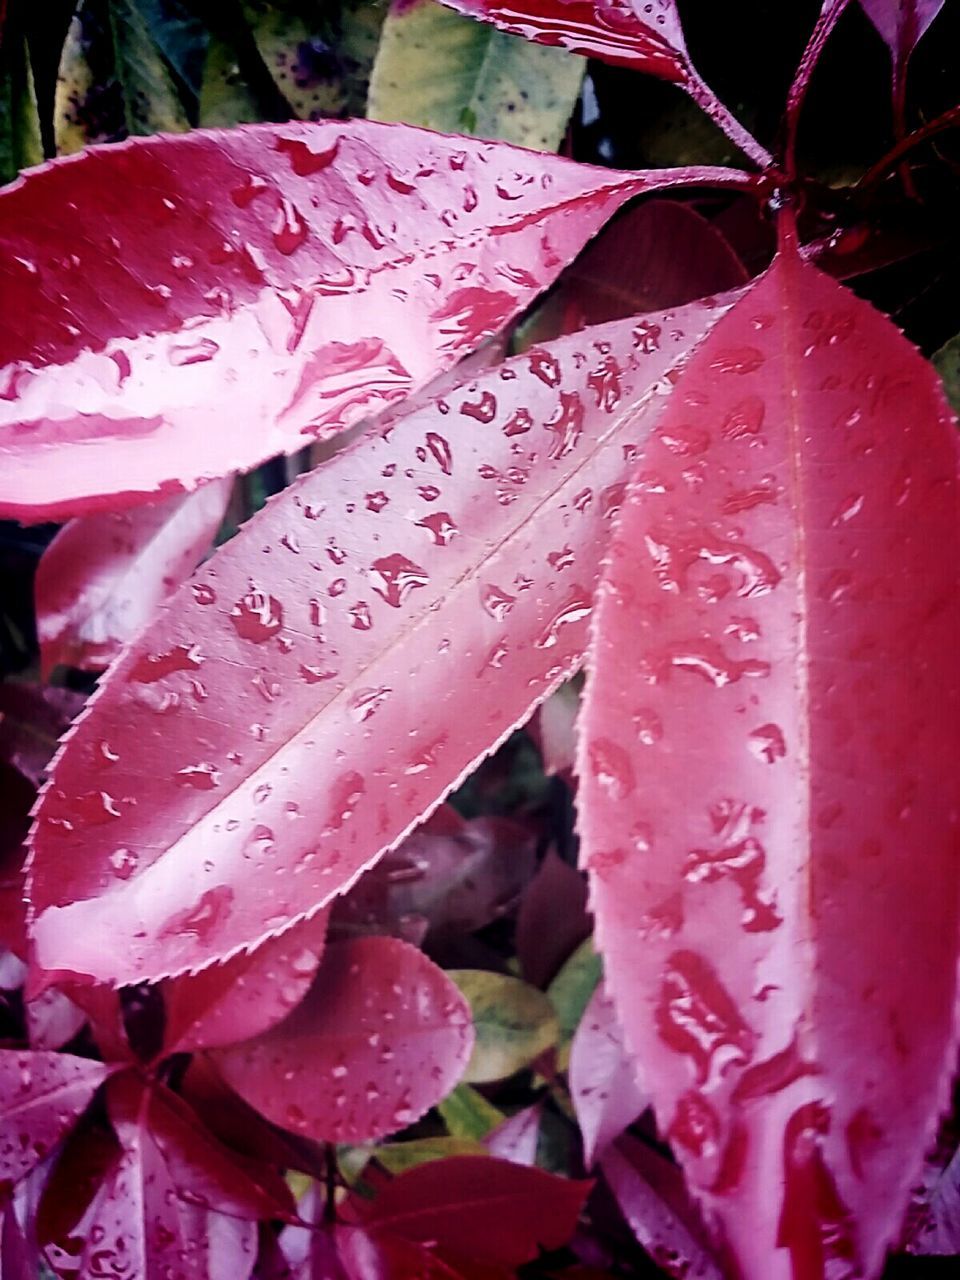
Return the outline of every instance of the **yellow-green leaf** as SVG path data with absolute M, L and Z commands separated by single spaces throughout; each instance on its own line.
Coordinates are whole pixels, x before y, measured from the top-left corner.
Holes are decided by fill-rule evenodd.
M 602 976 L 602 962 L 594 949 L 592 939 L 586 939 L 569 958 L 557 974 L 546 993 L 559 1019 L 558 1066 L 565 1071 L 568 1063 L 570 1043 L 587 1005 Z
M 111 19 L 117 75 L 123 90 L 127 127 L 130 134 L 147 135 L 162 132 L 181 132 L 189 129 L 189 120 L 170 68 L 154 42 L 148 25 L 135 0 L 111 0 Z
M 452 11 L 434 0 L 415 0 L 412 4 L 394 7 L 387 16 L 371 77 L 368 116 L 376 120 L 408 123 L 442 131 L 503 140 L 539 150 L 554 151 L 560 145 L 579 93 L 586 61 L 576 55 L 505 34 Z
M 951 339 L 932 356 L 932 362 L 942 380 L 947 398 L 956 414 L 960 415 L 960 334 Z
M 477 1091 L 469 1086 L 464 1084 L 457 1086 L 437 1107 L 451 1137 L 479 1141 L 501 1124 L 505 1118 L 504 1114 Z
M 264 118 L 259 101 L 247 84 L 240 70 L 236 52 L 233 45 L 213 34 L 208 45 L 199 98 L 199 123 L 204 127 L 212 128 L 259 122 Z
M 485 1147 L 476 1139 L 448 1136 L 440 1136 L 395 1143 L 385 1143 L 377 1146 L 373 1153 L 378 1162 L 396 1176 L 406 1170 L 427 1162 L 456 1156 L 488 1154 Z
M 558 1020 L 550 1000 L 538 989 L 516 978 L 483 970 L 452 970 L 447 974 L 458 986 L 470 1003 L 476 1034 L 474 1051 L 463 1077 L 464 1082 L 478 1083 L 503 1079 L 526 1067 L 543 1052 L 556 1042 L 559 1032 Z
M 34 82 L 25 37 L 15 29 L 11 18 L 0 49 L 0 183 L 12 180 L 21 169 L 39 163 L 43 158 Z

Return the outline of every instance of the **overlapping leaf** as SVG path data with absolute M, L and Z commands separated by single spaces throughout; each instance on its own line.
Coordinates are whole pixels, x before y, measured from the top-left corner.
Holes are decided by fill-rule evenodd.
M 637 1082 L 638 1065 L 627 1051 L 612 1001 L 601 983 L 591 998 L 571 1043 L 569 1069 L 570 1092 L 583 1138 L 585 1163 L 588 1167 L 646 1108 L 649 1100 Z
M 231 481 L 217 480 L 192 493 L 123 512 L 103 512 L 71 521 L 59 532 L 40 559 L 35 585 L 38 636 L 46 672 L 59 663 L 89 670 L 102 670 L 149 621 L 161 600 L 183 582 L 211 547 L 231 493 Z
M 371 937 L 330 944 L 312 992 L 286 1020 L 256 1039 L 216 1053 L 216 1065 L 238 1093 L 271 1120 L 297 1133 L 332 1142 L 364 1142 L 407 1127 L 453 1088 L 468 1062 L 474 1039 L 467 1005 L 451 981 L 418 950 L 396 939 Z
M 517 358 L 380 432 L 372 431 L 264 509 L 161 609 L 156 624 L 119 660 L 71 734 L 40 807 L 30 882 L 37 964 L 123 983 L 197 968 L 252 944 L 330 901 L 417 822 L 579 662 L 609 518 L 621 502 L 625 472 L 671 384 L 662 380 L 720 316 L 724 306 L 707 304 L 597 328 Z
M 902 75 L 911 53 L 943 7 L 944 0 L 860 0 L 862 7 L 890 50 L 897 74 Z
M 956 437 L 935 375 L 887 320 L 792 255 L 784 255 L 714 331 L 690 364 L 642 459 L 614 538 L 597 613 L 580 757 L 583 842 L 606 977 L 666 1134 L 722 1228 L 746 1280 L 813 1274 L 877 1274 L 946 1091 L 955 1042 L 957 899 L 955 863 L 960 725 L 956 663 L 960 618 L 953 568 L 960 552 Z M 891 964 L 891 947 L 911 964 Z
M 301 447 L 395 401 L 477 345 L 531 300 L 624 200 L 642 190 L 696 177 L 737 182 L 726 170 L 617 175 L 488 143 L 357 121 L 271 126 L 140 140 L 80 154 L 35 171 L 0 195 L 0 286 L 7 303 L 0 321 L 0 513 L 30 520 L 135 504 Z M 61 213 L 71 206 L 72 248 L 64 253 Z

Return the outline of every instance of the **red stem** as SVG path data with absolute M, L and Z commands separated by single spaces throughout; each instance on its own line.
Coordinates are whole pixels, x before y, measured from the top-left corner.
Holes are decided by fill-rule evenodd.
M 786 109 L 786 134 L 784 148 L 784 163 L 787 176 L 792 181 L 796 176 L 796 139 L 799 117 L 811 77 L 827 41 L 849 0 L 823 0 L 822 10 L 800 61 L 788 94 Z
M 691 98 L 725 134 L 739 150 L 762 169 L 769 169 L 773 163 L 773 157 L 733 115 L 691 65 L 682 86 Z
M 901 140 L 885 155 L 872 166 L 857 182 L 854 189 L 859 193 L 870 192 L 897 167 L 901 159 L 911 150 L 937 134 L 951 128 L 960 126 L 960 105 L 949 109 Z

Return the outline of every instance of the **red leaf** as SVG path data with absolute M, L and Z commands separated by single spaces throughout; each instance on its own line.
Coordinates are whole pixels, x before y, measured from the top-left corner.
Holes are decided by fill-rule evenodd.
M 329 944 L 314 988 L 290 1017 L 257 1039 L 213 1055 L 225 1078 L 243 1098 L 276 1123 L 321 1141 L 357 1143 L 374 1139 L 410 1125 L 451 1090 L 464 1070 L 474 1043 L 469 1008 L 454 984 L 422 953 L 397 939 L 369 937 Z
M 161 608 L 156 624 L 111 669 L 65 747 L 39 809 L 30 886 L 37 963 L 124 983 L 195 968 L 256 942 L 329 901 L 396 843 L 579 662 L 609 518 L 621 502 L 625 472 L 671 384 L 665 378 L 724 310 L 695 305 L 682 311 L 613 323 L 525 354 L 393 425 L 385 439 L 374 429 L 262 510 Z M 197 787 L 198 773 L 215 785 Z
M 785 255 L 718 326 L 690 363 L 643 459 L 612 546 L 597 616 L 580 751 L 582 843 L 606 977 L 666 1134 L 728 1239 L 745 1280 L 821 1272 L 876 1274 L 941 1105 L 954 1062 L 957 913 L 955 854 L 960 795 L 960 689 L 955 671 L 960 629 L 957 451 L 953 427 L 935 374 L 885 318 L 807 265 Z
M 276 938 L 270 939 L 248 954 L 242 952 L 225 963 L 217 964 L 194 975 L 184 975 L 162 983 L 166 1012 L 164 1053 L 172 1053 L 201 1048 L 214 1048 L 253 1038 L 286 1017 L 305 995 L 317 971 L 325 942 L 328 913 L 324 911 Z
M 655 0 L 655 4 L 643 5 L 633 0 L 509 0 L 443 0 L 449 7 L 495 25 L 506 32 L 548 45 L 561 47 L 614 64 L 634 68 L 670 81 L 685 81 L 690 70 L 680 20 L 674 0 Z
M 247 1159 L 224 1147 L 206 1130 L 198 1115 L 178 1097 L 160 1085 L 152 1085 L 145 1100 L 140 1122 L 147 1127 L 151 1140 L 162 1154 L 171 1181 L 180 1197 L 210 1210 L 241 1218 L 266 1219 L 289 1217 L 294 1211 L 293 1198 L 283 1178 L 263 1164 Z
M 129 1074 L 114 1081 L 109 1096 L 111 1116 L 124 1150 L 122 1157 L 100 1191 L 94 1204 L 80 1270 L 81 1276 L 126 1275 L 158 1280 L 172 1273 L 187 1280 L 247 1280 L 256 1258 L 257 1229 L 255 1223 L 207 1211 L 203 1206 L 181 1200 L 145 1118 L 151 1095 Z
M 111 1174 L 122 1152 L 113 1132 L 95 1121 L 88 1112 L 66 1139 L 40 1195 L 34 1219 L 35 1234 L 45 1262 L 60 1277 L 73 1277 L 79 1269 L 84 1245 L 93 1216 L 95 1198 L 102 1184 Z
M 569 1066 L 569 1081 L 571 1097 L 583 1138 L 585 1163 L 588 1167 L 649 1106 L 649 1099 L 637 1083 L 635 1063 L 625 1047 L 613 1003 L 601 983 L 591 997 L 572 1041 Z
M 34 684 L 7 681 L 0 683 L 0 759 L 6 762 L 35 787 L 39 786 L 59 740 L 71 721 L 83 708 L 85 697 L 69 690 Z
M 369 1233 L 356 1228 L 340 1227 L 335 1230 L 339 1261 L 345 1272 L 345 1280 L 425 1280 L 513 1280 L 514 1271 L 439 1254 L 432 1248 L 394 1235 Z M 303 1280 L 311 1280 L 318 1272 L 307 1272 Z M 339 1280 L 339 1276 L 333 1275 L 330 1280 Z M 320 1274 L 326 1279 L 327 1273 L 321 1270 Z
M 530 883 L 521 903 L 516 926 L 516 949 L 524 978 L 533 985 L 545 988 L 566 960 L 591 931 L 591 923 L 586 911 L 586 886 L 582 875 L 550 848 L 536 875 Z
M 362 1223 L 369 1231 L 388 1232 L 419 1243 L 433 1241 L 439 1251 L 494 1265 L 514 1267 L 533 1259 L 540 1248 L 555 1249 L 564 1245 L 572 1234 L 591 1182 L 569 1180 L 493 1157 L 464 1156 L 429 1162 L 407 1171 L 382 1188 L 372 1202 L 353 1202 Z
M 682 1280 L 723 1280 L 723 1275 L 702 1239 L 695 1213 L 686 1196 L 682 1178 L 678 1169 L 643 1143 L 624 1134 L 600 1156 L 600 1163 L 604 1176 L 637 1240 L 667 1275 Z
M 0 195 L 0 237 L 5 245 L 0 290 L 7 304 L 0 319 L 0 514 L 32 520 L 137 504 L 298 449 L 386 406 L 465 354 L 525 307 L 624 200 L 640 191 L 694 181 L 742 182 L 743 176 L 711 169 L 618 175 L 508 146 L 367 121 L 324 121 L 210 131 L 96 147 L 32 171 Z M 71 253 L 63 253 L 63 208 L 70 207 Z
M 0 1208 L 0 1275 L 5 1280 L 35 1280 L 38 1273 L 37 1259 L 34 1250 L 30 1248 L 15 1214 L 14 1205 L 12 1201 Z
M 942 8 L 945 0 L 860 0 L 862 7 L 889 48 L 896 68 L 904 69 L 911 53 Z
M 35 586 L 37 623 L 44 673 L 48 673 L 59 663 L 87 670 L 102 670 L 151 619 L 161 601 L 186 579 L 211 547 L 230 496 L 231 480 L 216 480 L 185 496 L 177 496 L 127 512 L 106 512 L 70 521 L 56 536 L 39 561 Z
M 97 1088 L 110 1073 L 110 1068 L 104 1064 L 61 1053 L 45 1052 L 26 1052 L 0 1049 L 0 1192 L 18 1182 L 51 1151 L 85 1109 Z

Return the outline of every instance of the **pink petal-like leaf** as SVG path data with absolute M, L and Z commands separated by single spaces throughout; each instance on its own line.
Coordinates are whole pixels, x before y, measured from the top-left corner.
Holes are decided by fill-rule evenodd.
M 0 292 L 6 301 L 0 320 L 0 514 L 32 520 L 137 504 L 300 448 L 396 401 L 465 354 L 525 307 L 625 200 L 641 191 L 692 181 L 739 182 L 729 171 L 705 169 L 622 175 L 499 144 L 368 121 L 324 121 L 144 138 L 84 152 L 33 170 L 0 194 Z M 70 253 L 63 252 L 63 209 L 70 208 Z
M 859 0 L 862 7 L 890 50 L 895 67 L 904 67 L 914 49 L 942 8 L 945 0 Z
M 212 966 L 194 975 L 181 975 L 162 984 L 166 1011 L 164 1052 L 170 1053 L 202 1048 L 215 1048 L 250 1039 L 280 1022 L 302 1000 L 316 973 L 324 947 L 328 914 L 325 910 L 278 937 L 269 939 L 250 953 L 240 953 L 227 962 Z
M 448 6 L 475 18 L 492 23 L 506 32 L 552 46 L 558 46 L 617 65 L 626 66 L 671 81 L 685 81 L 690 70 L 676 0 L 659 0 L 646 4 L 639 0 L 506 0 L 443 0 Z
M 71 521 L 58 533 L 41 558 L 35 581 L 37 625 L 44 671 L 48 673 L 59 663 L 87 670 L 101 671 L 152 618 L 158 605 L 192 572 L 211 547 L 230 497 L 231 480 L 216 480 L 189 494 L 176 496 L 126 512 L 103 512 Z
M 702 1237 L 702 1230 L 685 1192 L 682 1176 L 676 1166 L 638 1140 L 624 1134 L 600 1156 L 600 1163 L 604 1177 L 636 1239 L 669 1276 L 682 1277 L 686 1280 L 724 1280 L 723 1274 Z
M 583 1139 L 585 1164 L 589 1166 L 649 1106 L 649 1099 L 637 1084 L 635 1059 L 626 1050 L 613 1003 L 601 983 L 591 997 L 571 1044 L 569 1071 L 570 1093 Z
M 49 988 L 25 1004 L 28 1040 L 33 1050 L 56 1050 L 68 1043 L 88 1020 L 85 1012 L 77 1005 L 73 1003 L 65 993 L 55 988 Z
M 580 662 L 609 518 L 620 504 L 628 468 L 672 384 L 667 378 L 729 305 L 716 303 L 601 326 L 517 357 L 379 433 L 375 428 L 271 503 L 161 607 L 156 623 L 117 661 L 71 732 L 40 805 L 30 879 L 37 964 L 125 983 L 194 969 L 259 941 L 330 901 L 414 826 Z
M 394 1234 L 415 1242 L 433 1241 L 441 1252 L 497 1266 L 517 1266 L 534 1258 L 540 1248 L 555 1249 L 567 1244 L 592 1183 L 566 1179 L 532 1168 L 488 1156 L 463 1156 L 430 1162 L 413 1168 L 384 1186 L 371 1202 L 352 1202 L 361 1222 L 371 1232 Z
M 395 938 L 366 937 L 328 945 L 314 988 L 288 1019 L 256 1039 L 213 1054 L 219 1070 L 238 1093 L 265 1116 L 291 1130 L 323 1141 L 356 1143 L 372 1140 L 410 1125 L 453 1088 L 469 1060 L 474 1038 L 469 1008 L 455 985 L 422 953 Z
M 48 1154 L 86 1108 L 95 1091 L 110 1073 L 110 1067 L 98 1062 L 55 1052 L 28 1052 L 0 1049 L 0 1191 L 15 1184 Z
M 81 1280 L 106 1275 L 130 1275 L 142 1280 L 163 1280 L 172 1273 L 186 1280 L 247 1280 L 256 1258 L 257 1228 L 254 1222 L 208 1211 L 204 1206 L 181 1199 L 152 1133 L 147 1116 L 151 1094 L 133 1076 L 118 1077 L 109 1093 L 110 1115 L 123 1147 L 123 1154 L 96 1197 L 90 1217 L 80 1271 Z
M 954 1065 L 958 902 L 955 854 L 960 813 L 960 695 L 955 658 L 960 644 L 958 456 L 954 429 L 935 373 L 885 318 L 791 254 L 784 254 L 715 329 L 691 362 L 645 453 L 614 536 L 597 611 L 579 758 L 582 846 L 608 984 L 665 1133 L 726 1237 L 744 1280 L 773 1280 L 815 1272 L 876 1276 L 935 1124 Z
M 493 1130 L 483 1139 L 483 1144 L 492 1156 L 526 1166 L 535 1166 L 544 1103 L 537 1102 L 516 1112 Z

